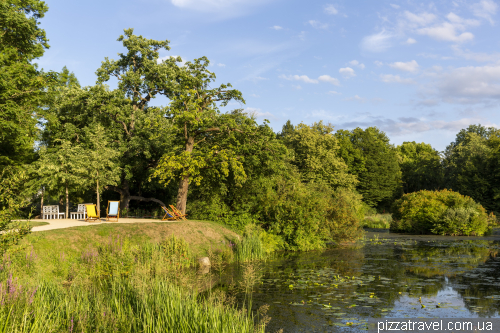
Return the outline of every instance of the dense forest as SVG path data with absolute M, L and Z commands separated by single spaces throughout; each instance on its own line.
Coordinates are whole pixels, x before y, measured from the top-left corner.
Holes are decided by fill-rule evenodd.
M 404 194 L 424 190 L 449 189 L 471 197 L 489 212 L 500 212 L 500 130 L 475 124 L 461 130 L 443 153 L 426 143 L 406 142 L 395 147 L 384 132 L 375 127 L 344 130 L 323 122 L 293 124 L 288 120 L 276 134 L 267 121 L 258 123 L 256 118 L 240 109 L 225 111 L 229 102 L 234 101 L 244 105 L 244 94 L 228 84 L 215 85 L 216 76 L 209 68 L 209 59 L 203 57 L 184 63 L 178 58 L 159 59 L 160 50 L 170 50 L 169 42 L 146 39 L 128 28 L 118 39 L 124 48 L 117 60 L 105 58 L 96 72 L 97 80 L 94 86 L 81 87 L 76 76 L 66 67 L 59 72 L 40 70 L 35 63 L 49 46 L 43 29 L 38 26 L 48 8 L 43 2 L 32 0 L 16 7 L 0 1 L 0 24 L 5 28 L 0 36 L 0 204 L 4 220 L 31 212 L 38 216 L 42 202 L 60 204 L 68 215 L 71 205 L 84 202 L 96 202 L 102 211 L 108 199 L 119 199 L 122 210 L 154 210 L 165 204 L 174 204 L 193 219 L 218 221 L 243 231 L 247 225 L 257 225 L 278 248 L 307 250 L 320 248 L 330 239 L 349 240 L 359 236 L 359 220 L 367 210 L 390 211 L 392 204 Z M 151 102 L 162 95 L 170 101 L 163 107 L 152 106 Z M 106 84 L 111 80 L 118 82 L 115 90 Z

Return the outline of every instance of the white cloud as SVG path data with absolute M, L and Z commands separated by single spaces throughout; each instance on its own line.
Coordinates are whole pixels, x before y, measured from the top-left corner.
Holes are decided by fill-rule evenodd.
M 412 72 L 416 72 L 417 71 L 419 67 L 418 63 L 414 60 L 413 60 L 409 62 L 396 62 L 388 65 L 391 67 L 402 71 Z
M 399 9 L 401 7 L 399 5 L 395 4 L 391 4 L 389 5 L 395 9 Z
M 339 73 L 343 75 L 343 76 L 347 78 L 356 76 L 355 72 L 352 68 L 348 67 L 344 67 L 346 68 L 341 68 L 339 69 Z
M 469 32 L 465 32 L 458 34 L 456 25 L 452 24 L 448 22 L 445 22 L 438 26 L 417 29 L 417 33 L 424 35 L 427 35 L 432 38 L 437 40 L 457 42 L 461 43 L 469 41 L 473 39 L 474 35 Z
M 394 83 L 409 84 L 413 84 L 417 83 L 413 80 L 411 79 L 406 79 L 402 78 L 398 75 L 386 74 L 381 74 L 380 77 L 383 82 L 388 83 Z
M 276 25 L 270 28 L 273 28 L 271 29 L 278 30 L 282 30 L 283 28 L 283 27 Z
M 435 21 L 437 18 L 435 14 L 424 12 L 419 14 L 415 14 L 408 11 L 405 11 L 403 15 L 407 23 L 409 28 L 415 28 L 419 26 L 426 26 Z
M 331 4 L 327 4 L 329 5 L 326 5 L 324 10 L 326 14 L 334 15 L 338 14 L 338 10 Z
M 455 133 L 461 129 L 466 128 L 470 125 L 480 123 L 489 127 L 499 127 L 487 120 L 478 118 L 464 118 L 452 121 L 436 120 L 429 120 L 424 118 L 406 117 L 400 117 L 395 120 L 377 116 L 366 115 L 357 119 L 344 123 L 339 126 L 342 128 L 351 128 L 360 127 L 364 128 L 368 127 L 375 126 L 392 136 L 396 136 L 427 132 L 432 131 L 447 131 Z
M 218 63 L 217 66 L 221 67 L 225 67 L 226 65 L 222 63 Z
M 318 80 L 309 78 L 308 76 L 304 75 L 287 75 L 289 76 L 284 75 L 280 75 L 279 78 L 290 80 L 302 81 L 306 83 L 310 83 L 317 84 L 318 82 Z
M 439 76 L 429 90 L 432 94 L 436 95 L 442 100 L 449 103 L 470 104 L 475 104 L 479 103 L 488 104 L 495 100 L 497 104 L 500 100 L 500 65 L 493 66 L 463 67 L 454 69 Z
M 261 112 L 261 109 L 259 108 L 248 107 L 243 111 L 246 113 L 250 116 L 252 116 L 256 118 L 269 118 L 276 119 L 276 117 L 272 114 L 268 112 Z
M 268 2 L 265 0 L 171 0 L 172 4 L 177 7 L 182 8 L 200 11 L 219 13 L 223 11 L 243 11 L 243 8 L 256 5 Z
M 330 91 L 326 94 L 335 95 L 340 95 L 342 94 L 336 91 Z
M 301 31 L 299 35 L 297 36 L 300 40 L 304 41 L 305 39 L 306 32 L 305 31 Z
M 361 49 L 365 51 L 377 53 L 386 51 L 388 49 L 392 46 L 391 39 L 395 36 L 389 33 L 384 30 L 380 32 L 372 35 L 367 36 L 363 38 L 360 44 Z
M 319 22 L 320 21 L 314 20 L 309 20 L 308 22 L 313 28 L 318 29 L 326 29 L 328 28 L 328 24 Z
M 498 7 L 498 6 L 494 1 L 490 0 L 481 0 L 481 1 L 477 3 L 472 6 L 472 11 L 475 16 L 481 18 L 485 19 L 490 22 L 493 26 L 494 22 L 492 16 L 496 14 Z
M 451 47 L 454 50 L 455 54 L 468 60 L 472 60 L 480 62 L 495 62 L 499 60 L 500 58 L 500 53 L 492 53 L 490 54 L 486 53 L 482 53 L 472 52 L 469 50 L 463 50 L 457 45 Z
M 412 38 L 408 38 L 406 42 L 406 44 L 410 44 L 409 45 L 417 43 L 417 42 L 416 40 Z
M 379 61 L 374 61 L 374 64 L 378 67 L 379 67 L 383 66 L 383 62 Z
M 324 82 L 330 83 L 334 85 L 339 86 L 340 84 L 339 80 L 335 78 L 331 77 L 328 75 L 322 75 L 318 77 L 318 80 Z
M 334 85 L 339 86 L 340 84 L 338 79 L 331 77 L 328 75 L 322 75 L 317 78 L 319 79 L 312 79 L 305 75 L 280 75 L 279 78 L 280 78 L 292 81 L 301 81 L 305 83 L 315 84 L 319 83 L 319 81 L 333 84 Z
M 362 63 L 360 63 L 356 60 L 353 60 L 348 63 L 353 66 L 357 66 L 359 68 L 364 69 L 365 67 L 366 66 Z

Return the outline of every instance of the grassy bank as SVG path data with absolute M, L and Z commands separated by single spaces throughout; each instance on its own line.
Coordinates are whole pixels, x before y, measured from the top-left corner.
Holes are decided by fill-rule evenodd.
M 180 223 L 105 224 L 37 232 L 33 233 L 26 238 L 22 248 L 13 249 L 0 262 L 0 332 L 165 332 L 264 332 L 265 315 L 243 310 L 251 304 L 234 304 L 235 292 L 252 293 L 252 286 L 246 286 L 243 290 L 235 287 L 233 294 L 221 292 L 211 293 L 211 287 L 217 279 L 217 273 L 200 274 L 195 264 L 198 257 L 209 254 L 218 265 L 224 265 L 221 260 L 236 259 L 255 256 L 262 249 L 258 240 L 244 238 L 219 224 L 201 221 L 189 221 Z

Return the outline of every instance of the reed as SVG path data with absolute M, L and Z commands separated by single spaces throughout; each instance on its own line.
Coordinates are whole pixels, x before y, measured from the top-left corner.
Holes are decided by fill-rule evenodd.
M 0 307 L 0 332 L 139 332 L 254 332 L 255 326 L 252 316 L 214 300 L 197 298 L 197 293 L 185 290 L 166 280 L 158 279 L 151 279 L 140 284 L 134 284 L 129 280 L 117 279 L 109 284 L 71 287 L 65 291 L 63 287 L 50 283 L 42 283 L 35 293 L 34 297 L 30 299 L 30 293 L 6 303 Z
M 203 290 L 193 265 L 188 244 L 182 239 L 172 236 L 157 244 L 131 245 L 127 239 L 112 237 L 94 247 L 90 246 L 71 258 L 63 253 L 56 258 L 64 270 L 64 263 L 68 263 L 68 272 L 60 273 L 68 277 L 63 283 L 57 282 L 49 276 L 37 275 L 36 280 L 30 280 L 26 274 L 26 260 L 30 261 L 33 271 L 45 264 L 40 260 L 32 260 L 30 256 L 11 264 L 10 259 L 2 262 L 0 273 L 0 333 L 13 332 L 221 332 L 264 332 L 265 321 L 260 320 L 249 311 L 243 311 L 236 306 L 212 297 L 201 297 Z M 14 272 L 7 274 L 7 270 Z
M 242 240 L 235 243 L 235 257 L 236 261 L 241 262 L 251 261 L 264 259 L 265 253 L 261 239 L 257 233 L 251 233 L 245 236 L 244 236 Z

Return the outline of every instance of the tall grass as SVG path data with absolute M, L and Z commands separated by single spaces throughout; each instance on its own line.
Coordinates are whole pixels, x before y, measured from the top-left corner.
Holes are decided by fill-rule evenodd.
M 244 236 L 242 240 L 235 243 L 235 257 L 236 261 L 243 262 L 263 259 L 265 257 L 265 253 L 261 239 L 257 233 L 250 233 Z
M 59 286 L 49 283 L 42 284 L 31 302 L 26 298 L 20 298 L 15 302 L 8 303 L 0 307 L 0 329 L 3 325 L 3 332 L 148 332 L 253 332 L 254 326 L 253 319 L 235 308 L 226 306 L 218 300 L 210 299 L 198 299 L 197 294 L 188 292 L 168 281 L 157 279 L 153 279 L 137 285 L 127 280 L 114 280 L 111 284 L 85 287 L 79 286 L 64 290 Z
M 375 215 L 366 216 L 362 222 L 361 223 L 361 227 L 366 228 L 390 229 L 390 224 L 392 221 L 392 215 L 390 214 L 373 214 Z
M 225 302 L 225 295 L 213 296 L 209 288 L 202 297 L 198 292 L 203 291 L 203 277 L 197 275 L 192 263 L 188 244 L 179 238 L 171 237 L 158 244 L 130 245 L 126 239 L 115 237 L 102 244 L 84 249 L 80 255 L 72 258 L 62 257 L 53 259 L 72 263 L 68 266 L 67 279 L 63 284 L 55 282 L 46 276 L 37 277 L 37 282 L 28 285 L 25 278 L 24 286 L 15 278 L 15 274 L 22 275 L 26 267 L 7 266 L 15 273 L 6 275 L 6 265 L 1 266 L 0 273 L 0 333 L 13 332 L 199 332 L 264 332 L 265 324 L 258 322 L 250 311 L 241 311 L 236 307 Z M 33 265 L 44 265 L 42 260 L 33 261 Z

